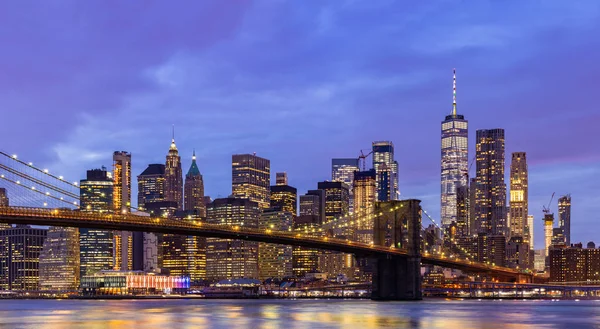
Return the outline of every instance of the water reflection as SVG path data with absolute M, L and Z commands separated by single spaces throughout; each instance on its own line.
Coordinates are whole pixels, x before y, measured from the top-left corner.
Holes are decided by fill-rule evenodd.
M 430 300 L 422 302 L 387 302 L 324 300 L 163 300 L 117 300 L 0 300 L 0 328 L 56 328 L 81 327 L 93 329 L 118 328 L 257 328 L 265 329 L 322 328 L 455 328 L 459 329 L 492 328 L 510 329 L 515 328 L 581 328 L 597 326 L 600 316 L 600 309 L 595 301 L 522 301 Z

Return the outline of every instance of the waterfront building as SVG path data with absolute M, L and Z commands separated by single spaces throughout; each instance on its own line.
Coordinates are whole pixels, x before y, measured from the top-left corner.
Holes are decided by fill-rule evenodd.
M 523 237 L 524 242 L 529 243 L 530 239 L 528 235 L 529 231 L 527 226 L 528 206 L 528 171 L 526 153 L 524 152 L 514 152 L 512 155 L 512 159 L 510 169 L 510 237 Z
M 357 222 L 355 236 L 352 238 L 359 242 L 368 244 L 373 242 L 373 213 L 376 200 L 376 171 L 372 169 L 368 171 L 354 171 L 354 189 L 355 205 L 354 220 Z
M 138 209 L 145 212 L 147 203 L 165 201 L 165 164 L 151 164 L 137 177 L 138 183 Z
M 27 291 L 34 291 L 39 290 L 39 261 L 47 231 L 46 229 L 35 228 L 25 225 L 17 225 L 14 227 L 0 230 L 0 290 Z
M 546 251 L 543 249 L 538 249 L 534 250 L 534 270 L 539 271 L 537 272 L 542 272 L 545 270 L 546 258 Z
M 506 185 L 504 179 L 505 157 L 505 135 L 503 129 L 492 129 L 488 130 L 477 130 L 476 135 L 477 140 L 476 149 L 476 168 L 475 201 L 475 222 L 477 226 L 477 232 L 495 235 L 508 235 L 506 204 Z
M 292 276 L 292 265 L 293 250 L 292 246 L 268 243 L 259 243 L 258 258 L 259 280 L 263 281 L 270 278 L 274 278 L 281 279 Z M 265 209 L 260 216 L 259 223 L 259 228 L 277 231 L 291 231 L 295 215 L 279 207 Z
M 297 216 L 297 189 L 288 185 L 279 184 L 281 185 L 274 185 L 270 187 L 270 208 L 281 208 L 282 210 L 291 214 L 294 216 Z
M 189 277 L 192 283 L 200 282 L 206 279 L 206 238 L 202 237 L 167 234 L 163 234 L 161 238 L 162 252 L 162 268 L 168 271 L 170 275 L 174 276 Z
M 79 232 L 78 228 L 51 227 L 47 230 L 47 234 L 39 260 L 40 290 L 54 291 L 59 292 L 73 292 L 78 290 L 80 278 L 80 259 Z
M 445 227 L 458 220 L 457 216 L 457 189 L 461 186 L 467 186 L 468 182 L 468 122 L 463 115 L 457 114 L 456 91 L 456 74 L 454 70 L 453 83 L 453 102 L 452 113 L 446 116 L 441 125 L 441 217 L 442 225 Z
M 237 154 L 232 156 L 232 193 L 233 197 L 246 199 L 258 203 L 259 207 L 263 209 L 270 207 L 270 160 L 259 157 L 254 154 Z
M 206 207 L 204 203 L 204 188 L 203 177 L 200 172 L 196 162 L 196 156 L 194 151 L 191 165 L 185 177 L 184 194 L 185 212 L 197 214 L 195 215 L 201 218 L 206 218 Z
M 250 278 L 254 279 L 258 278 L 258 243 L 249 241 L 215 238 L 207 238 L 206 255 L 206 275 L 208 280 L 213 281 L 236 278 Z M 252 228 L 257 228 L 259 220 L 260 210 L 258 203 L 246 199 L 232 198 L 220 198 L 213 201 L 207 208 L 207 222 L 213 224 L 218 224 L 231 226 L 236 225 Z
M 152 295 L 159 295 L 175 293 L 178 294 L 185 294 L 190 287 L 190 279 L 186 277 L 160 275 L 155 273 L 148 273 L 141 271 L 108 271 L 104 270 L 91 275 L 86 275 L 81 278 L 81 293 L 85 296 L 100 296 L 104 295 L 123 296 Z
M 354 200 L 353 191 L 354 171 L 360 171 L 358 158 L 333 158 L 332 161 L 332 171 L 331 180 L 335 182 L 343 182 L 348 185 L 350 193 L 349 200 L 349 211 L 354 213 Z
M 106 270 L 113 269 L 114 265 L 113 253 L 114 247 L 113 231 L 107 230 L 91 229 L 79 228 L 80 244 L 80 276 L 89 275 L 101 270 Z M 113 210 L 113 180 L 108 171 L 104 168 L 89 170 L 88 169 L 86 179 L 80 181 L 80 207 L 81 211 L 86 212 L 111 213 Z
M 398 163 L 394 158 L 394 144 L 390 141 L 376 141 L 372 143 L 372 152 L 373 168 L 376 172 L 377 181 L 376 181 L 378 201 L 386 201 L 398 199 L 399 192 L 398 185 Z
M 165 171 L 165 201 L 177 202 L 177 210 L 183 210 L 183 181 L 181 161 L 175 142 L 174 135 L 166 158 Z
M 571 194 L 564 195 L 566 196 L 561 196 L 558 200 L 559 225 L 559 227 L 562 231 L 566 245 L 569 246 L 571 242 L 571 229 L 570 231 L 571 225 Z
M 581 243 L 568 247 L 564 245 L 556 246 L 552 246 L 549 251 L 549 257 L 550 281 L 561 283 L 567 282 L 574 283 L 596 282 L 600 281 L 600 249 L 590 248 L 582 248 Z

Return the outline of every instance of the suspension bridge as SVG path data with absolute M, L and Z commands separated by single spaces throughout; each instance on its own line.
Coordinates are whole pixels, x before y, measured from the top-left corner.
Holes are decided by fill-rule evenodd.
M 434 265 L 498 278 L 506 282 L 533 282 L 533 276 L 531 272 L 476 262 L 460 251 L 460 247 L 452 243 L 449 248 L 432 253 L 421 251 L 421 237 L 424 233 L 421 221 L 423 213 L 438 228 L 438 224 L 421 208 L 419 200 L 390 201 L 383 207 L 364 213 L 358 212 L 323 223 L 320 229 L 293 231 L 279 231 L 246 227 L 242 225 L 228 225 L 212 224 L 196 219 L 175 219 L 164 217 L 151 217 L 129 212 L 115 212 L 101 213 L 80 209 L 80 187 L 77 181 L 71 181 L 19 159 L 16 155 L 0 152 L 0 187 L 6 188 L 10 203 L 0 206 L 0 223 L 99 229 L 123 231 L 136 231 L 245 240 L 305 247 L 354 254 L 358 258 L 374 259 L 373 299 L 421 299 L 420 265 Z M 347 227 L 357 226 L 366 221 L 373 223 L 375 239 L 371 244 L 333 237 L 327 231 Z M 391 226 L 399 228 L 394 232 L 381 232 Z

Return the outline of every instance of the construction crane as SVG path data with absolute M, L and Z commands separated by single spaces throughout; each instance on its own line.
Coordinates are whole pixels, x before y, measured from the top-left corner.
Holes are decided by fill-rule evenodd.
M 365 155 L 363 152 L 363 150 L 360 150 L 360 154 L 358 158 L 359 162 L 359 166 L 360 168 L 360 163 L 362 160 L 362 171 L 366 171 L 366 158 L 373 153 L 373 150 L 372 150 L 368 153 Z
M 543 206 L 543 212 L 546 216 L 547 215 L 551 213 L 550 207 L 553 199 L 555 195 L 555 192 L 553 192 L 553 193 L 547 207 L 545 206 Z

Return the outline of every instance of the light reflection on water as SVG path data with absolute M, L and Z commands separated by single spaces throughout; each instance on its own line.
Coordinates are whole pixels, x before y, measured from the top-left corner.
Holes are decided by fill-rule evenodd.
M 600 328 L 600 303 L 592 301 L 524 301 L 428 300 L 421 302 L 373 302 L 366 300 L 201 300 L 195 299 L 161 300 L 0 300 L 0 328 L 131 328 L 259 328 L 263 329 L 326 328 L 445 328 L 452 329 L 499 328 L 503 329 L 522 328 Z

